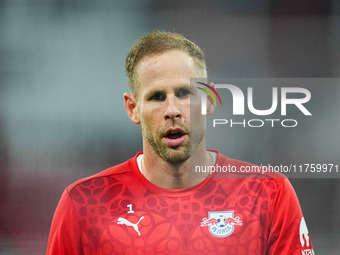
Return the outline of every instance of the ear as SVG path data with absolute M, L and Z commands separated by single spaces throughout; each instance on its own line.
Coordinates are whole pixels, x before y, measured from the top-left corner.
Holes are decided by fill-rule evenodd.
M 212 115 L 214 112 L 215 111 L 216 105 L 213 99 L 208 95 L 207 96 L 207 115 Z M 214 84 L 212 83 L 208 84 L 211 86 L 214 86 Z M 213 96 L 215 97 L 214 94 Z
M 140 121 L 137 109 L 137 102 L 133 95 L 132 95 L 128 93 L 124 93 L 125 108 L 126 108 L 128 115 L 132 122 L 133 122 L 136 124 L 140 124 Z

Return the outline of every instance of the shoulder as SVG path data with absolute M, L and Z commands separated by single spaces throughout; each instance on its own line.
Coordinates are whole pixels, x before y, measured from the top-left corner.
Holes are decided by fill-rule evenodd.
M 215 176 L 218 178 L 240 178 L 246 180 L 252 180 L 256 179 L 260 181 L 268 183 L 269 182 L 273 183 L 274 185 L 278 187 L 285 184 L 289 182 L 287 177 L 281 173 L 273 170 L 261 165 L 259 166 L 252 163 L 247 162 L 240 160 L 230 158 L 222 154 L 218 151 L 214 151 L 217 153 L 217 158 L 215 166 L 215 172 L 216 170 Z
M 227 173 L 217 173 L 214 178 L 220 178 L 226 181 L 222 181 L 225 185 L 229 185 L 232 183 L 239 185 L 239 193 L 244 193 L 258 195 L 263 198 L 269 199 L 273 208 L 277 206 L 281 208 L 286 208 L 286 205 L 292 204 L 291 208 L 300 208 L 298 200 L 295 191 L 288 178 L 281 173 L 273 171 L 261 166 L 239 160 L 229 158 L 219 153 L 216 164 L 220 164 L 220 166 L 226 166 L 230 170 L 233 166 L 235 170 Z
M 83 178 L 73 183 L 66 188 L 67 192 L 69 193 L 73 191 L 75 189 L 84 186 L 91 186 L 92 183 L 96 186 L 102 186 L 103 181 L 104 179 L 108 179 L 112 180 L 109 182 L 114 182 L 114 180 L 118 180 L 122 176 L 131 174 L 132 171 L 135 166 L 134 162 L 136 161 L 136 157 L 140 154 L 137 154 L 136 156 L 120 164 L 113 166 L 102 171 L 89 177 Z

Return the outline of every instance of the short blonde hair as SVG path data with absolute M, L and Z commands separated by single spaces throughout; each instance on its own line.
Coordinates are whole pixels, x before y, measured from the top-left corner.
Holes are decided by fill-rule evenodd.
M 178 49 L 183 51 L 187 53 L 193 60 L 196 68 L 202 76 L 206 77 L 206 70 L 205 55 L 203 51 L 194 43 L 187 39 L 183 36 L 179 34 L 175 33 L 160 31 L 154 31 L 147 34 L 141 38 L 132 46 L 126 59 L 125 69 L 128 80 L 130 90 L 135 97 L 137 97 L 138 79 L 136 72 L 136 68 L 141 59 L 146 56 L 163 53 L 170 50 Z

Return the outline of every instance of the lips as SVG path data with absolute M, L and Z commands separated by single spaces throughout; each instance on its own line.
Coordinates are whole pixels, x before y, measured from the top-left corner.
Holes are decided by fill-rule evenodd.
M 184 143 L 186 139 L 187 135 L 182 129 L 178 128 L 170 128 L 172 129 L 168 129 L 164 135 L 164 139 L 166 143 L 169 147 L 177 147 Z

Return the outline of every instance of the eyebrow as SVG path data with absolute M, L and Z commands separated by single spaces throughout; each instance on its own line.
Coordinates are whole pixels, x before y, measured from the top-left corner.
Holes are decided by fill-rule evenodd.
M 147 91 L 145 95 L 144 96 L 145 99 L 147 99 L 152 96 L 158 93 L 159 93 L 165 94 L 166 93 L 165 90 L 161 89 L 153 89 L 148 91 Z
M 153 95 L 157 93 L 161 93 L 166 94 L 166 90 L 164 89 L 160 89 L 156 88 L 158 89 L 151 89 L 148 91 L 146 93 L 144 97 L 144 98 L 148 98 Z M 191 90 L 191 86 L 189 85 L 179 85 L 179 86 L 175 88 L 174 87 L 175 91 L 177 91 L 181 89 L 186 89 Z

